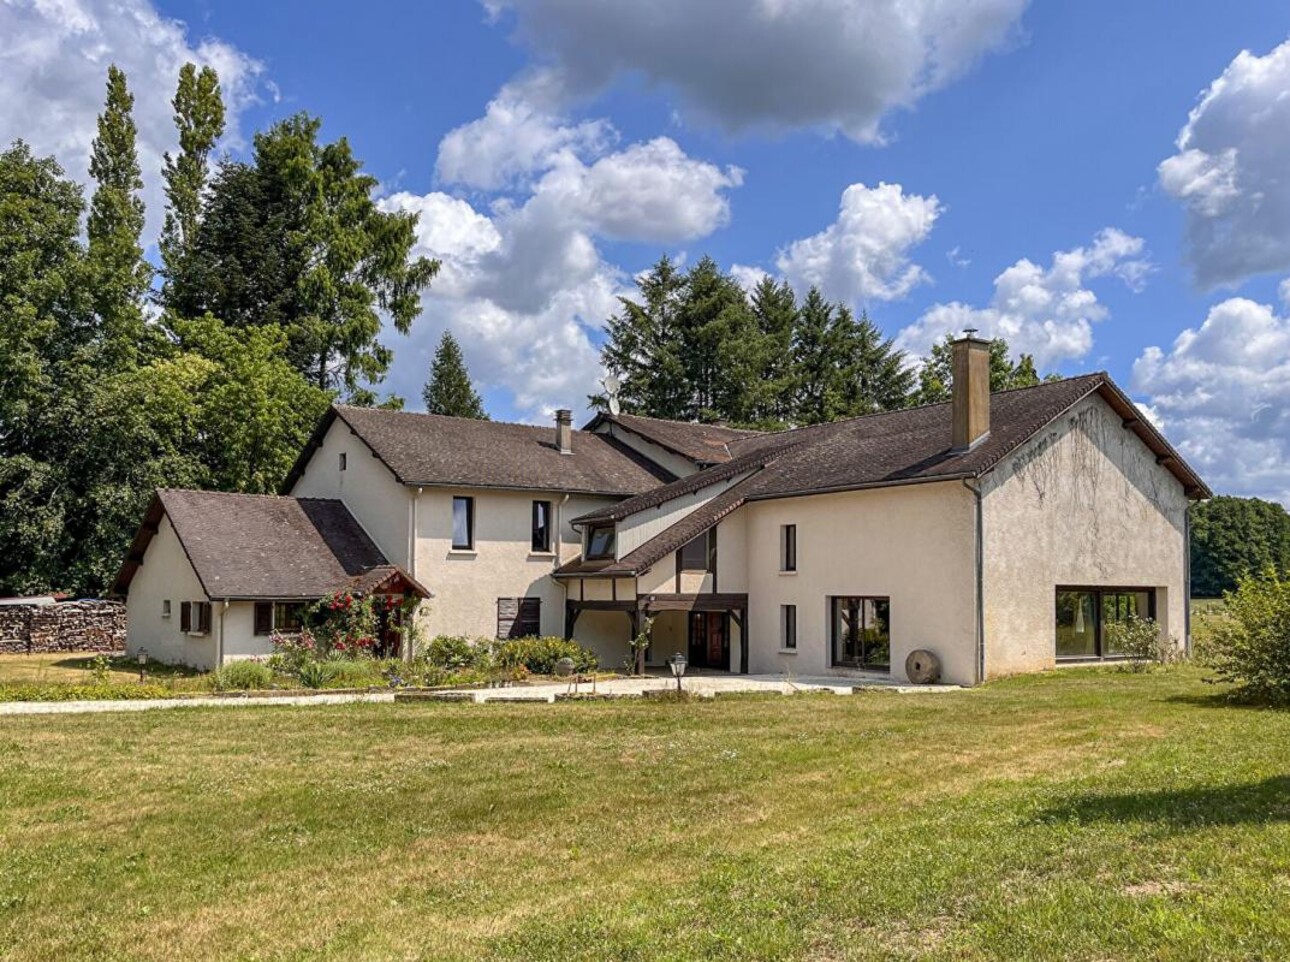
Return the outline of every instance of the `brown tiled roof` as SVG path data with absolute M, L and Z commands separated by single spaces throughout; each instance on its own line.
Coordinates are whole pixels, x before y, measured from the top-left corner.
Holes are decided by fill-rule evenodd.
M 613 438 L 582 431 L 572 431 L 572 454 L 561 454 L 555 444 L 555 428 L 337 405 L 330 409 L 284 484 L 283 492 L 289 491 L 336 418 L 342 420 L 392 472 L 400 483 L 417 486 L 452 485 L 517 489 L 554 490 L 572 493 L 631 496 L 673 479 L 672 475 Z
M 1180 481 L 1189 497 L 1210 497 L 1209 489 L 1105 373 L 1097 373 L 991 395 L 991 434 L 968 452 L 956 454 L 951 449 L 951 405 L 946 403 L 872 415 L 766 435 L 731 444 L 734 461 L 708 469 L 653 492 L 577 519 L 577 523 L 621 517 L 661 502 L 658 494 L 670 491 L 669 498 L 688 493 L 738 473 L 733 467 L 754 473 L 619 560 L 594 572 L 574 561 L 558 570 L 557 575 L 629 573 L 646 569 L 709 528 L 746 501 L 912 483 L 980 477 L 1067 410 L 1095 392 L 1100 394 Z
M 590 430 L 599 425 L 607 423 L 620 426 L 670 451 L 701 465 L 716 464 L 728 461 L 732 457 L 727 446 L 732 442 L 758 436 L 762 432 L 731 428 L 726 426 L 669 420 L 627 414 L 613 415 L 602 412 L 585 429 Z
M 386 559 L 340 501 L 170 489 L 158 490 L 114 587 L 114 593 L 125 594 L 164 513 L 169 519 L 209 599 L 317 599 L 338 589 L 374 568 L 387 565 Z

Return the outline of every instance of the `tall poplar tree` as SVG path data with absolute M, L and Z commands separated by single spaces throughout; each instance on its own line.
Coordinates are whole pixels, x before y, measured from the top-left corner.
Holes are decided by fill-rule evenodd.
M 471 380 L 459 344 L 450 331 L 445 331 L 436 350 L 431 366 L 429 378 L 423 390 L 423 397 L 428 413 L 456 417 L 490 420 L 482 401 Z
M 137 130 L 132 115 L 133 101 L 124 72 L 112 64 L 108 71 L 106 100 L 92 148 L 89 171 L 96 184 L 87 221 L 88 252 L 93 278 L 93 295 L 104 362 L 109 368 L 136 363 L 144 331 L 143 298 L 151 282 L 151 268 L 144 259 L 141 241 L 146 208 L 139 194 L 143 186 L 136 145 Z
M 176 93 L 172 103 L 180 147 L 178 155 L 165 154 L 163 177 L 169 206 L 159 244 L 167 280 L 183 270 L 185 262 L 196 240 L 202 212 L 203 194 L 208 180 L 210 155 L 225 127 L 225 110 L 218 77 L 213 67 L 205 66 L 199 71 L 193 63 L 187 63 L 181 69 Z

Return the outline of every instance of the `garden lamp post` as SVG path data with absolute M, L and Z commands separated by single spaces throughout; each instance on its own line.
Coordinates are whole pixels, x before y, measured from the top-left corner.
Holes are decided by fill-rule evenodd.
M 687 660 L 683 654 L 678 652 L 669 659 L 668 663 L 676 680 L 678 693 L 682 691 L 682 679 L 685 673 L 687 666 Z
M 139 678 L 140 682 L 145 681 L 146 668 L 148 661 L 148 653 L 146 648 L 140 648 L 137 655 L 137 661 L 139 668 Z

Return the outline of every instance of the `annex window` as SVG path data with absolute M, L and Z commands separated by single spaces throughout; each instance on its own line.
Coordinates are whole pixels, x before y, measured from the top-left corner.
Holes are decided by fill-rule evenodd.
M 347 470 L 347 453 L 342 451 L 339 455 L 339 471 L 343 472 Z
M 474 524 L 475 520 L 474 503 L 474 497 L 453 497 L 453 531 L 452 548 L 460 550 L 471 550 L 474 546 Z
M 615 554 L 615 528 L 611 525 L 591 526 L 587 536 L 587 547 L 586 556 L 588 560 L 613 558 Z
M 498 598 L 498 620 L 497 637 L 503 639 L 534 637 L 541 635 L 541 599 L 536 597 L 522 597 L 520 598 Z
M 163 619 L 167 619 L 171 618 L 172 612 L 172 604 L 171 600 L 167 599 L 162 601 L 162 605 L 161 616 Z
M 797 650 L 797 606 L 790 604 L 783 604 L 781 608 L 781 648 L 785 650 Z
M 1056 593 L 1056 658 L 1061 659 L 1093 659 L 1115 657 L 1121 654 L 1114 649 L 1113 632 L 1107 632 L 1108 627 L 1134 616 L 1154 619 L 1156 615 L 1155 590 L 1145 588 L 1103 588 L 1059 587 Z
M 254 609 L 254 634 L 262 636 L 277 632 L 286 634 L 297 633 L 301 630 L 304 624 L 306 608 L 305 604 L 294 602 L 256 602 Z
M 890 671 L 890 599 L 883 597 L 833 597 L 832 603 L 833 647 L 833 665 L 879 671 Z
M 681 571 L 690 572 L 709 572 L 715 570 L 716 552 L 716 528 L 712 528 L 703 534 L 696 537 L 682 547 L 679 551 L 679 559 L 678 563 Z
M 794 573 L 797 569 L 797 547 L 796 524 L 781 525 L 781 571 Z
M 210 630 L 211 607 L 209 602 L 195 602 L 183 601 L 180 607 L 180 631 L 195 635 L 207 634 Z
M 552 548 L 552 501 L 534 500 L 532 504 L 531 539 L 531 549 L 536 552 L 549 552 Z

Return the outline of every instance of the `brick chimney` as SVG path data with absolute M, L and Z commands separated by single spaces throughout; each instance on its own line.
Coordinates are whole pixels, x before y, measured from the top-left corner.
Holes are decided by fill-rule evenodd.
M 964 336 L 952 344 L 952 450 L 957 453 L 968 451 L 988 436 L 990 428 L 990 341 L 977 337 L 975 329 L 968 328 Z
M 555 412 L 556 430 L 556 446 L 561 454 L 572 454 L 572 412 L 568 409 L 560 409 Z

